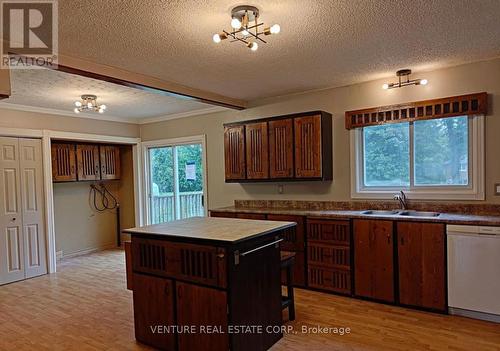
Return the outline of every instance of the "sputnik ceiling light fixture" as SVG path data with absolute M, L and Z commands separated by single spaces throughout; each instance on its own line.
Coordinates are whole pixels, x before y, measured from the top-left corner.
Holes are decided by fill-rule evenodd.
M 230 38 L 230 42 L 242 42 L 252 51 L 256 51 L 259 47 L 258 42 L 267 43 L 262 37 L 274 34 L 278 34 L 280 31 L 280 27 L 277 23 L 269 27 L 264 27 L 264 23 L 259 22 L 259 9 L 253 6 L 243 5 L 232 8 L 231 15 L 231 24 L 232 30 L 228 31 L 224 30 L 220 33 L 213 35 L 213 40 L 215 43 L 219 43 L 224 40 Z M 262 29 L 258 27 L 263 27 Z
M 95 112 L 104 113 L 107 107 L 106 105 L 98 105 L 96 99 L 97 101 L 97 95 L 85 94 L 81 96 L 81 100 L 77 101 L 75 101 L 75 105 L 74 112 L 78 114 L 78 113 L 83 112 L 91 112 L 89 111 Z
M 425 85 L 429 82 L 428 81 L 427 79 L 416 79 L 410 80 L 409 77 L 411 73 L 411 69 L 401 69 L 396 72 L 397 77 L 398 75 L 399 81 L 396 83 L 387 83 L 383 84 L 382 88 L 386 90 L 388 89 L 399 88 L 406 86 L 413 85 Z M 406 76 L 406 80 L 404 80 L 405 78 Z

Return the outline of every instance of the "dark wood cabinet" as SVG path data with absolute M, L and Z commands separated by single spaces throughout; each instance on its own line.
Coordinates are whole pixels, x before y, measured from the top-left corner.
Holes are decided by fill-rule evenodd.
M 52 143 L 51 148 L 52 170 L 52 176 L 54 182 L 68 182 L 77 180 L 76 160 L 75 149 L 75 145 L 68 143 Z
M 78 180 L 101 180 L 100 171 L 99 148 L 97 145 L 89 144 L 78 144 L 76 147 L 77 162 L 78 176 Z
M 331 115 L 322 111 L 311 111 L 297 114 L 224 124 L 225 172 L 227 182 L 289 181 L 296 180 L 332 180 L 332 124 Z
M 394 270 L 393 221 L 375 220 L 354 220 L 353 225 L 354 241 L 355 295 L 379 300 L 387 302 L 394 302 Z
M 345 294 L 351 294 L 351 281 L 350 244 L 351 240 L 350 225 L 350 221 L 338 220 L 329 220 L 311 219 L 307 221 L 307 256 L 308 286 L 319 289 L 332 291 Z
M 217 333 L 201 332 L 193 333 L 178 333 L 178 351 L 188 351 L 200 349 L 210 351 L 229 350 L 229 339 L 227 331 L 228 321 L 228 312 L 227 295 L 226 291 L 219 290 L 181 282 L 177 282 L 176 287 L 177 325 L 181 326 L 194 326 L 198 329 L 209 326 L 218 328 L 221 332 Z
M 269 160 L 268 137 L 267 123 L 265 122 L 249 124 L 245 125 L 246 143 L 246 169 L 247 179 L 265 179 L 269 178 Z
M 101 145 L 99 147 L 100 159 L 101 175 L 101 179 L 106 180 L 111 180 L 120 179 L 120 150 L 119 146 Z
M 174 291 L 172 280 L 139 274 L 133 274 L 133 294 L 134 314 L 135 336 L 138 341 L 162 350 L 175 350 L 175 334 L 158 330 L 154 333 L 150 328 L 163 328 L 163 326 L 171 326 L 175 325 L 174 312 Z
M 281 119 L 281 120 L 268 121 L 269 139 L 269 159 L 270 177 L 271 179 L 282 178 L 292 178 L 294 173 L 293 169 L 294 155 L 293 144 L 294 146 L 293 137 L 293 119 Z
M 266 218 L 266 214 L 250 213 L 237 213 L 235 217 L 237 218 L 244 219 L 265 220 Z
M 407 222 L 397 222 L 399 277 L 399 298 L 401 304 L 428 308 L 442 311 L 446 311 L 446 290 L 445 286 L 446 282 L 445 259 L 445 224 L 433 223 Z
M 238 125 L 236 126 L 228 126 L 224 128 L 225 173 L 226 180 L 241 180 L 246 178 L 245 153 L 245 125 Z

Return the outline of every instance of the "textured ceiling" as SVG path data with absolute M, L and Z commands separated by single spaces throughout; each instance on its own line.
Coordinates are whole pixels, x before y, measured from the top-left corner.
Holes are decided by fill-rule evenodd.
M 244 2 L 220 0 L 66 0 L 59 1 L 60 53 L 118 67 L 236 98 L 248 100 L 326 87 L 340 86 L 390 76 L 398 69 L 408 67 L 417 72 L 500 56 L 500 0 L 309 0 L 257 0 L 249 3 L 261 8 L 261 18 L 266 24 L 279 23 L 282 30 L 279 35 L 268 37 L 270 43 L 261 45 L 258 51 L 252 52 L 239 43 L 223 42 L 217 45 L 212 42 L 212 35 L 224 28 L 229 29 L 229 14 L 232 7 Z
M 81 113 L 77 116 L 89 117 L 100 119 L 112 119 L 131 122 L 143 122 L 159 116 L 182 116 L 204 111 L 214 111 L 214 106 L 179 97 L 159 95 L 154 93 L 80 76 L 52 70 L 38 69 L 40 70 L 11 70 L 11 76 L 12 96 L 8 99 L 0 102 L 0 106 L 38 108 L 47 109 L 47 112 L 52 112 L 64 114 L 73 114 L 74 102 L 79 99 L 82 94 L 92 94 L 97 95 L 99 104 L 106 104 L 108 108 L 104 114 L 92 113 Z

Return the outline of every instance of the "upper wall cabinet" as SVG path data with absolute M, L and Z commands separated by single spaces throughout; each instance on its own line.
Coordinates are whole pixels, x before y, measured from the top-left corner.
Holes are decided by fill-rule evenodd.
M 228 124 L 224 125 L 225 167 L 226 182 L 290 181 L 307 180 L 332 180 L 332 122 L 330 113 L 319 111 L 303 113 Z
M 107 180 L 120 179 L 120 150 L 119 146 L 114 146 L 91 144 L 81 144 L 54 142 L 52 145 L 52 173 L 54 182 L 83 181 Z
M 246 149 L 246 165 L 247 179 L 267 179 L 269 176 L 269 165 L 268 158 L 269 154 L 268 149 L 268 139 L 267 122 L 262 122 L 245 125 Z
M 225 176 L 226 180 L 240 180 L 246 178 L 245 159 L 245 134 L 244 136 L 245 127 L 243 124 L 238 126 L 229 126 L 224 128 L 224 138 L 225 160 Z
M 52 164 L 52 173 L 53 181 L 57 182 L 61 182 L 76 181 L 77 179 L 76 163 L 75 146 L 74 144 L 66 143 L 53 143 L 51 148 Z

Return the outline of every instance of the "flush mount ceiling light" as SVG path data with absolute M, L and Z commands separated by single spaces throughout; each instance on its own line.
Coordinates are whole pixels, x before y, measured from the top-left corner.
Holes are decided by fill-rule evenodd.
M 411 75 L 411 71 L 412 70 L 408 69 L 397 70 L 396 74 L 399 78 L 399 82 L 395 83 L 387 83 L 383 84 L 382 88 L 385 89 L 401 88 L 402 87 L 412 85 L 425 85 L 428 83 L 427 79 L 416 79 L 410 80 L 409 77 Z
M 257 7 L 244 5 L 242 6 L 238 6 L 232 9 L 231 14 L 232 19 L 230 23 L 232 28 L 231 32 L 224 30 L 220 33 L 213 35 L 213 40 L 215 43 L 219 43 L 224 40 L 230 38 L 230 42 L 242 42 L 252 51 L 256 51 L 259 47 L 258 42 L 267 43 L 262 37 L 274 34 L 278 34 L 280 31 L 280 27 L 277 23 L 269 27 L 263 27 L 265 23 L 259 23 L 259 11 Z
M 80 101 L 76 101 L 75 104 L 74 112 L 78 114 L 78 113 L 83 112 L 91 112 L 89 111 L 95 112 L 104 113 L 107 107 L 106 105 L 98 105 L 96 99 L 97 101 L 97 95 L 85 94 L 81 95 L 81 99 Z

